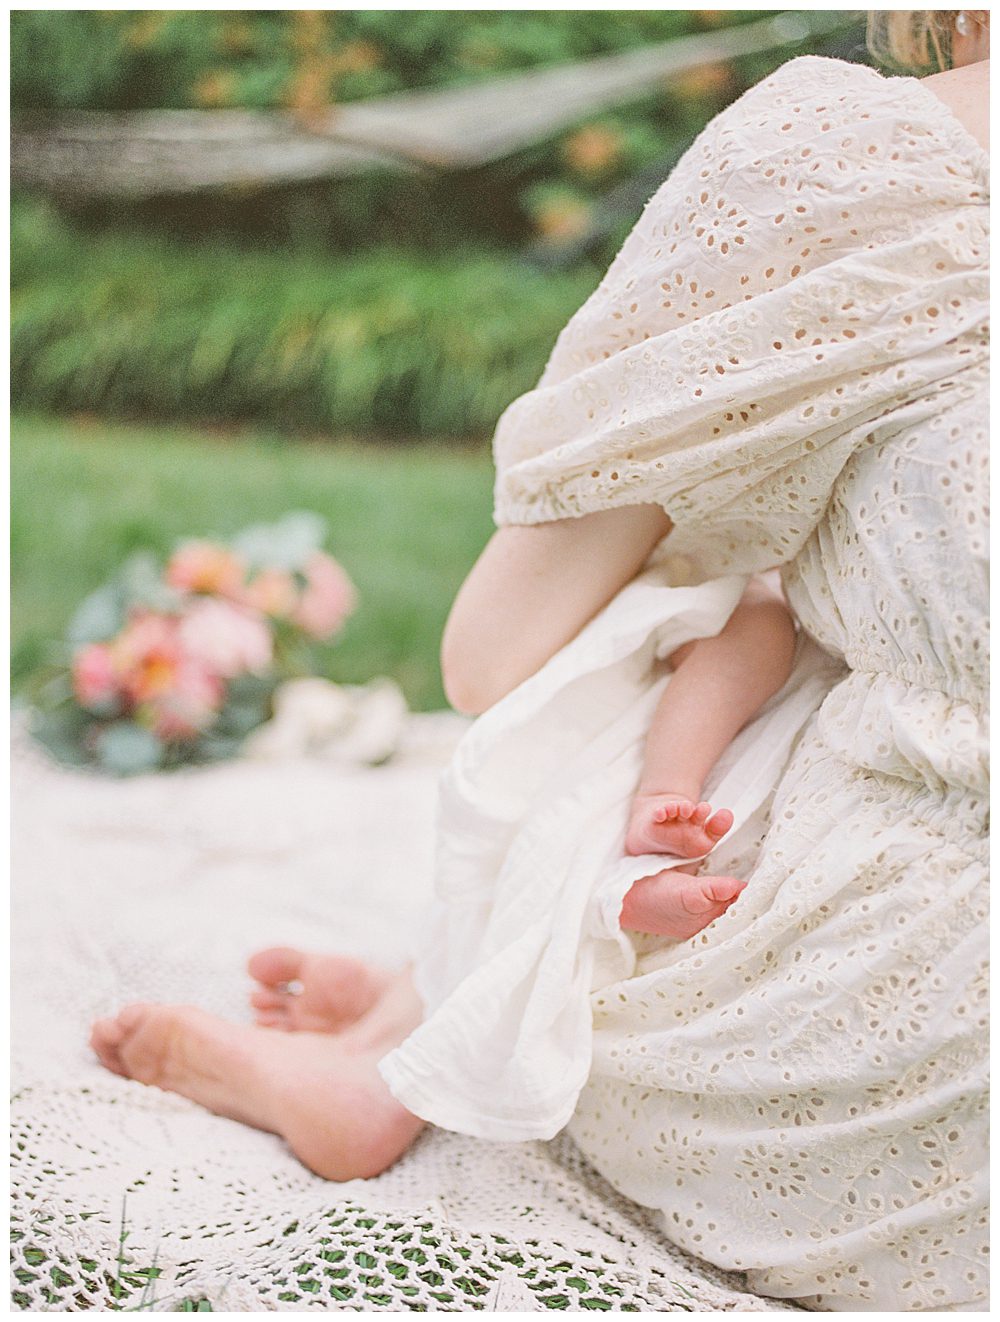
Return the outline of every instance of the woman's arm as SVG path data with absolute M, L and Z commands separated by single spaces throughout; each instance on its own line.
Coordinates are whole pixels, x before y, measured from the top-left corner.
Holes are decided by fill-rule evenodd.
M 670 531 L 671 523 L 659 506 L 643 504 L 530 526 L 506 526 L 495 532 L 458 593 L 444 631 L 441 658 L 444 686 L 448 699 L 457 710 L 476 715 L 491 706 L 539 668 L 566 643 L 641 569 L 654 547 Z

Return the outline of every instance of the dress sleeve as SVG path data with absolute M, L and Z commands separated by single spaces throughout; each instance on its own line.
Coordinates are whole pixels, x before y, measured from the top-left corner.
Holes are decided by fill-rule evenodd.
M 905 98 L 873 69 L 807 56 L 788 63 L 710 123 L 651 201 L 599 287 L 561 333 L 539 385 L 507 408 L 495 435 L 497 524 L 531 524 L 623 505 L 657 502 L 674 522 L 672 546 L 693 553 L 705 573 L 751 572 L 792 559 L 822 517 L 839 474 L 853 453 L 944 407 L 962 385 L 962 367 L 980 364 L 985 354 L 987 189 L 972 162 L 956 162 L 954 137 L 942 132 L 924 96 Z

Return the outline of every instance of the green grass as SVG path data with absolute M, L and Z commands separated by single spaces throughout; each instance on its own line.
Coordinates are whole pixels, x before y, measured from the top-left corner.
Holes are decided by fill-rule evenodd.
M 488 448 L 421 443 L 400 447 L 371 442 L 294 440 L 262 430 L 225 436 L 158 426 L 138 427 L 27 416 L 15 418 L 12 427 L 12 664 L 15 687 L 23 688 L 53 652 L 77 603 L 137 548 L 166 554 L 175 540 L 186 536 L 229 535 L 249 523 L 275 518 L 292 509 L 314 509 L 330 522 L 329 550 L 340 559 L 358 586 L 361 605 L 328 655 L 327 674 L 342 682 L 362 682 L 381 673 L 397 679 L 415 710 L 445 706 L 438 668 L 439 639 L 452 597 L 491 532 L 492 467 Z

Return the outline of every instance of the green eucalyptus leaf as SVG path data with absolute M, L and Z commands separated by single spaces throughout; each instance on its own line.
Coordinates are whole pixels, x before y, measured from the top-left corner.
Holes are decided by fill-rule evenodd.
M 123 703 L 120 697 L 115 695 L 105 699 L 93 701 L 85 705 L 85 709 L 95 717 L 104 720 L 111 720 L 123 714 Z
M 140 551 L 131 556 L 122 568 L 120 579 L 125 598 L 128 604 L 142 606 L 152 610 L 168 611 L 178 608 L 181 603 L 181 594 L 164 582 L 162 566 L 155 555 L 147 551 Z
M 295 511 L 275 523 L 255 525 L 244 530 L 234 541 L 233 546 L 254 568 L 269 567 L 294 571 L 304 566 L 311 554 L 322 546 L 327 528 L 325 520 L 318 514 L 308 511 Z
M 124 590 L 119 583 L 111 583 L 100 588 L 85 598 L 71 619 L 67 633 L 70 643 L 75 646 L 107 640 L 116 634 L 125 623 L 126 603 Z
M 222 760 L 236 756 L 240 749 L 243 742 L 244 735 L 226 735 L 217 729 L 200 737 L 195 750 L 197 760 L 209 761 Z
M 50 677 L 45 678 L 37 690 L 38 701 L 43 706 L 49 708 L 74 701 L 74 694 L 71 675 L 68 670 L 61 670 Z
M 244 737 L 264 722 L 267 717 L 267 704 L 263 701 L 248 701 L 240 703 L 229 702 L 218 718 L 217 723 L 220 733 L 240 738 Z
M 276 679 L 272 676 L 247 673 L 233 677 L 227 684 L 227 702 L 246 703 L 258 703 L 269 704 L 276 685 Z
M 84 737 L 90 721 L 86 714 L 76 706 L 67 705 L 46 711 L 36 710 L 32 716 L 29 727 L 34 738 L 58 761 L 74 766 L 84 766 L 88 760 L 84 745 Z
M 164 751 L 163 743 L 153 733 L 130 721 L 119 721 L 103 729 L 95 740 L 95 751 L 100 766 L 113 775 L 126 776 L 153 770 L 162 763 Z

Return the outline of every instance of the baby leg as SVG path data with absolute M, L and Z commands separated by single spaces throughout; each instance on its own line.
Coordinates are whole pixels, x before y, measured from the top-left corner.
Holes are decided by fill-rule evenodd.
M 715 812 L 701 798 L 702 788 L 712 768 L 739 731 L 785 683 L 791 671 L 795 645 L 795 628 L 785 602 L 765 585 L 755 579 L 720 634 L 684 645 L 668 658 L 675 669 L 656 710 L 647 742 L 643 771 L 626 838 L 626 853 L 664 852 L 683 857 L 698 857 L 707 853 L 732 826 L 733 816 L 726 808 Z

